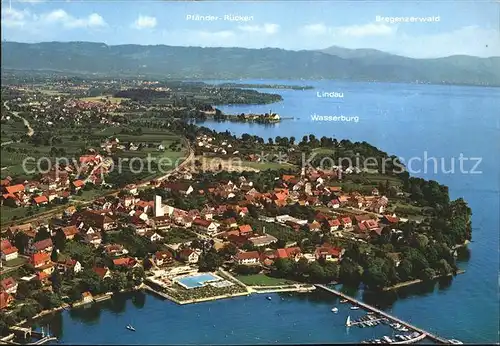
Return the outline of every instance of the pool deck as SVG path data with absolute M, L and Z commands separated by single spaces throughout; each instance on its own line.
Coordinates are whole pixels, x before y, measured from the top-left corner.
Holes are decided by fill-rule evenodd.
M 199 273 L 195 274 L 191 274 L 175 278 L 172 280 L 186 289 L 192 289 L 202 287 L 212 282 L 217 282 L 226 280 L 213 273 Z M 208 278 L 204 280 L 195 280 L 201 277 Z M 184 281 L 189 281 L 187 283 Z

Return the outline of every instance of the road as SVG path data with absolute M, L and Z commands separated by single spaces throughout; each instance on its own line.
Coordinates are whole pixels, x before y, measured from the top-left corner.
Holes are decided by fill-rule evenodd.
M 27 134 L 29 137 L 33 136 L 34 132 L 33 128 L 31 127 L 29 122 L 26 119 L 19 115 L 19 112 L 15 111 L 11 111 L 9 106 L 7 105 L 8 101 L 4 101 L 4 107 L 16 117 L 22 120 L 24 124 L 27 128 L 28 129 Z M 2 146 L 8 144 L 12 143 L 12 141 L 8 142 L 5 142 L 1 144 Z

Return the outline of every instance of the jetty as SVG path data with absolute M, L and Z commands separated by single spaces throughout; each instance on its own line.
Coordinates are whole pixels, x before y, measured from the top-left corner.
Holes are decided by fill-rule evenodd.
M 438 336 L 415 326 L 398 318 L 365 303 L 361 301 L 336 290 L 325 286 L 320 284 L 316 284 L 315 286 L 322 289 L 332 293 L 357 305 L 365 309 L 365 310 L 372 311 L 380 315 L 385 317 L 391 321 L 398 323 L 425 336 L 425 337 L 430 339 L 440 344 L 452 344 L 449 340 Z

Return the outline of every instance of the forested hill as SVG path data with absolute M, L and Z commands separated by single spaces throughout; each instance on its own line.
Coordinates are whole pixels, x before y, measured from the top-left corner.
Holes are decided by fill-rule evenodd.
M 33 44 L 10 42 L 3 42 L 1 48 L 1 69 L 41 70 L 74 73 L 91 73 L 109 76 L 149 76 L 170 78 L 229 79 L 251 78 L 278 79 L 331 79 L 361 81 L 402 82 L 412 82 L 442 84 L 462 84 L 500 86 L 500 58 L 480 58 L 467 56 L 436 59 L 413 59 L 401 57 L 389 59 L 380 59 L 380 54 L 369 54 L 349 56 L 339 53 L 340 57 L 331 51 L 290 51 L 273 48 L 258 49 L 182 47 L 159 45 L 152 46 L 132 45 L 123 45 L 109 46 L 103 43 L 77 42 L 50 42 Z

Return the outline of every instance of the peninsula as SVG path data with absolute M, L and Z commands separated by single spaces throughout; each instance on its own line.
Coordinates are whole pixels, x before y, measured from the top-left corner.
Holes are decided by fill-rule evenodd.
M 2 135 L 2 173 L 2 297 L 0 332 L 8 336 L 19 323 L 33 324 L 33 317 L 59 309 L 89 304 L 108 298 L 115 292 L 145 288 L 181 304 L 272 291 L 309 291 L 314 285 L 334 281 L 356 286 L 362 284 L 375 291 L 413 280 L 426 282 L 459 272 L 455 257 L 455 246 L 471 239 L 471 211 L 464 199 L 450 200 L 447 187 L 437 182 L 411 177 L 398 159 L 366 143 L 309 135 L 298 138 L 282 136 L 267 139 L 247 134 L 237 137 L 227 132 L 217 132 L 188 121 L 214 109 L 213 105 L 243 99 L 264 104 L 277 96 L 241 89 L 227 89 L 187 83 L 159 85 L 153 81 L 124 80 L 119 91 L 111 80 L 61 80 L 57 78 L 27 87 L 21 82 L 2 87 L 2 130 L 9 129 L 10 138 Z M 387 166 L 369 170 L 358 163 L 371 157 Z M 33 164 L 48 153 L 50 158 L 42 170 Z M 324 165 L 325 157 L 340 164 Z M 24 124 L 15 114 L 22 116 L 29 124 L 29 130 Z

